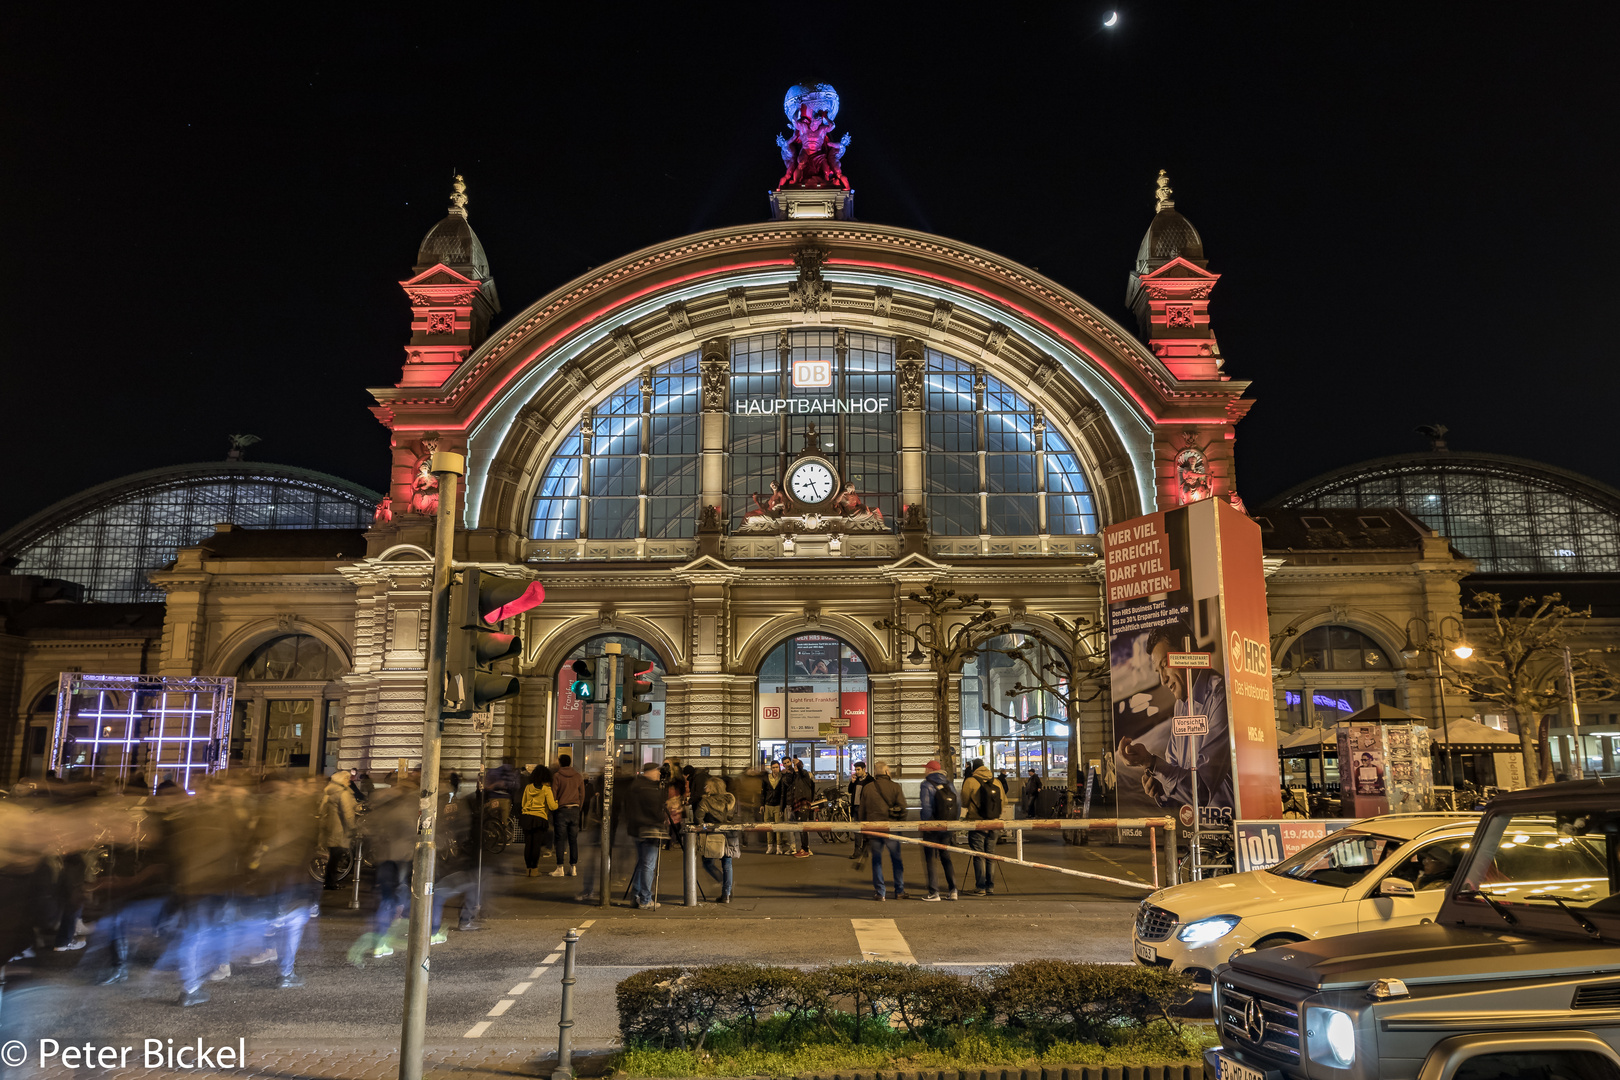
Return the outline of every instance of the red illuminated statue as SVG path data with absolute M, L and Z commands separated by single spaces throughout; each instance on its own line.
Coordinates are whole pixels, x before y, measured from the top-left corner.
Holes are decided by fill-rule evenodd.
M 845 518 L 868 518 L 880 524 L 884 521 L 881 509 L 864 504 L 852 483 L 847 483 L 838 496 L 834 504 L 835 509 Z
M 751 496 L 757 508 L 748 512 L 744 517 L 749 518 L 765 516 L 779 519 L 788 508 L 790 502 L 777 481 L 770 482 L 771 494 L 767 500 L 762 501 L 758 493 Z
M 430 471 L 431 461 L 431 454 L 423 457 L 419 463 L 418 472 L 413 481 L 410 508 L 414 513 L 431 517 L 437 515 L 440 501 L 439 490 L 439 479 Z
M 848 190 L 850 185 L 841 168 L 841 161 L 852 138 L 847 132 L 836 144 L 829 139 L 839 108 L 839 98 L 833 87 L 827 84 L 805 82 L 790 88 L 784 100 L 785 113 L 794 133 L 790 139 L 778 134 L 776 141 L 782 153 L 785 170 L 778 186 L 816 188 L 834 186 Z

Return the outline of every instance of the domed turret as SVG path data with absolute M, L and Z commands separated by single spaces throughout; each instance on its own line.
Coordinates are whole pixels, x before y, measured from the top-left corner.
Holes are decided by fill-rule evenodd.
M 491 276 L 487 258 L 481 244 L 468 221 L 466 187 L 462 175 L 454 178 L 449 210 L 446 217 L 432 228 L 422 241 L 413 272 L 419 273 L 437 264 L 443 264 L 470 278 L 485 282 Z
M 1182 379 L 1217 379 L 1223 362 L 1209 323 L 1208 300 L 1219 275 L 1208 273 L 1201 236 L 1190 222 L 1176 211 L 1167 173 L 1160 169 L 1156 184 L 1156 213 L 1139 247 L 1136 264 L 1128 279 L 1126 302 L 1137 316 L 1141 337 L 1174 375 Z

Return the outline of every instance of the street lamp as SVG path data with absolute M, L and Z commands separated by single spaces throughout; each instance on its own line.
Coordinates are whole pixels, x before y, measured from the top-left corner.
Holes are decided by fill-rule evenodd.
M 1436 690 L 1440 714 L 1440 726 L 1446 770 L 1446 780 L 1452 791 L 1453 808 L 1455 808 L 1455 785 L 1447 725 L 1445 698 L 1445 678 L 1443 655 L 1448 645 L 1452 653 L 1460 660 L 1467 660 L 1474 650 L 1466 643 L 1462 624 L 1455 616 L 1445 615 L 1439 621 L 1439 634 L 1432 631 L 1427 620 L 1421 617 L 1412 617 L 1406 624 L 1406 639 L 1400 654 L 1408 661 L 1415 660 L 1423 651 L 1434 655 L 1436 666 Z M 1421 634 L 1415 641 L 1412 627 L 1418 624 L 1422 626 Z M 1455 633 L 1448 633 L 1448 623 L 1454 628 Z M 1407 674 L 1409 679 L 1420 678 Z

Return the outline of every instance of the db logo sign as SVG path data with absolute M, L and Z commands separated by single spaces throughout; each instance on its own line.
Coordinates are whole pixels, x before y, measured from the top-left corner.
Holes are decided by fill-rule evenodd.
M 791 384 L 796 388 L 827 388 L 833 386 L 831 362 L 823 360 L 803 360 L 793 362 L 791 370 Z
M 1184 827 L 1191 828 L 1194 824 L 1194 815 L 1192 805 L 1181 805 L 1179 812 L 1179 818 L 1181 823 Z
M 782 715 L 782 709 L 778 706 L 763 706 L 761 712 L 761 719 L 772 720 L 781 719 Z

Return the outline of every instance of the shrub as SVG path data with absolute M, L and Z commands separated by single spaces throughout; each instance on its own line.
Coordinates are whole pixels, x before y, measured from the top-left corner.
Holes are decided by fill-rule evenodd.
M 773 1050 L 804 1041 L 817 1031 L 824 1041 L 865 1043 L 903 1034 L 937 1047 L 973 1030 L 991 1030 L 997 1021 L 1042 1049 L 1060 1041 L 1113 1043 L 1162 1019 L 1179 1038 L 1179 1026 L 1171 1012 L 1191 997 L 1188 979 L 1167 969 L 1036 960 L 997 969 L 984 978 L 962 977 L 915 966 L 890 963 L 852 963 L 807 970 L 748 964 L 655 968 L 624 979 L 617 988 L 622 1038 L 626 1046 L 698 1050 L 722 1032 L 729 1047 Z

